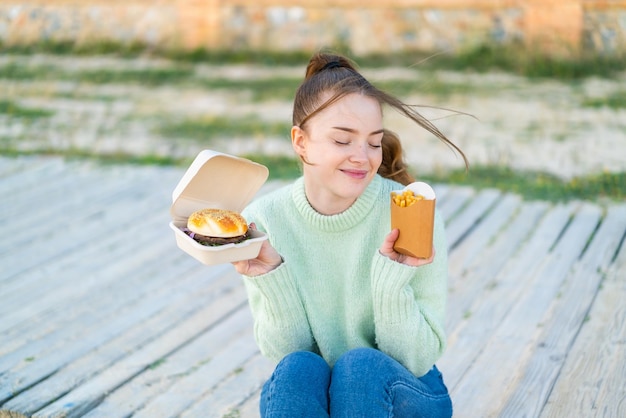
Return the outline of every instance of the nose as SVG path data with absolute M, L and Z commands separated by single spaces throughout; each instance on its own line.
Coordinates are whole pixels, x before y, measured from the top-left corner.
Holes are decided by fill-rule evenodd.
M 358 144 L 358 143 L 354 145 L 350 158 L 351 161 L 360 163 L 364 162 L 368 160 L 367 155 L 367 144 Z

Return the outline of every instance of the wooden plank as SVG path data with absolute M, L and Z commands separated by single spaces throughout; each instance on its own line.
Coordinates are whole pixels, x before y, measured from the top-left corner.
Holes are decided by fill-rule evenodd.
M 582 258 L 576 265 L 561 289 L 551 308 L 553 312 L 542 324 L 542 333 L 522 378 L 518 381 L 518 386 L 500 415 L 509 417 L 530 416 L 539 416 L 573 342 L 585 320 L 586 315 L 597 292 L 604 272 L 608 267 L 626 231 L 626 205 L 611 208 Z M 574 415 L 567 416 L 587 416 L 593 411 L 573 411 Z
M 515 303 L 515 299 L 525 292 L 530 285 L 533 274 L 540 266 L 543 259 L 559 236 L 566 225 L 574 208 L 570 205 L 557 205 L 544 215 L 545 204 L 534 204 L 526 207 L 497 242 L 491 247 L 495 249 L 489 252 L 493 265 L 484 262 L 472 275 L 476 277 L 489 277 L 490 284 L 487 292 L 484 288 L 468 286 L 465 294 L 452 293 L 448 304 L 451 321 L 448 327 L 452 329 L 448 338 L 448 348 L 439 364 L 452 395 L 455 405 L 462 409 L 470 399 L 457 396 L 457 387 L 471 368 Z M 526 242 L 516 253 L 513 242 Z M 533 222 L 544 214 L 535 229 Z M 496 257 L 502 247 L 504 257 Z M 510 242 L 508 232 L 514 232 Z
M 517 251 L 521 252 L 523 257 L 524 269 L 531 270 L 541 259 L 541 251 L 547 252 L 552 241 L 556 240 L 567 219 L 566 215 L 560 218 L 557 210 L 552 217 L 547 218 L 553 235 L 551 240 L 541 239 L 541 243 L 532 241 L 524 247 L 522 247 L 526 239 L 532 236 L 532 232 L 547 209 L 548 205 L 544 203 L 534 202 L 522 205 L 516 217 L 512 219 L 491 244 L 481 252 L 463 272 L 463 277 L 456 280 L 452 279 L 449 295 L 447 318 L 447 328 L 452 330 L 449 337 L 449 344 L 454 344 L 460 328 L 467 319 L 476 314 L 478 310 L 484 310 L 489 306 L 488 302 L 492 300 L 499 304 L 506 295 L 501 293 L 500 287 L 508 285 L 508 280 L 517 283 L 522 272 L 514 267 L 522 265 L 514 258 Z M 452 259 L 457 248 L 450 253 Z M 481 328 L 485 333 L 489 328 Z M 465 351 L 464 355 L 468 355 L 471 351 Z
M 33 417 L 53 417 L 57 416 L 78 417 L 91 410 L 103 400 L 106 395 L 122 385 L 183 346 L 200 334 L 208 330 L 236 309 L 245 305 L 245 291 L 242 286 L 238 286 L 209 305 L 204 309 L 186 320 L 174 329 L 156 339 L 149 344 L 134 352 L 109 368 L 104 372 L 91 379 L 36 413 Z
M 258 391 L 245 400 L 243 404 L 238 408 L 239 416 L 241 418 L 258 418 L 260 414 L 260 407 L 259 403 L 260 399 L 260 390 Z M 269 375 L 271 377 L 271 371 Z
M 13 247 L 30 244 L 35 239 L 45 239 L 50 240 L 54 233 L 62 231 L 66 226 L 72 223 L 80 223 L 85 228 L 89 228 L 87 221 L 106 208 L 120 200 L 124 195 L 131 197 L 145 184 L 147 188 L 154 189 L 154 186 L 144 181 L 137 184 L 130 182 L 124 182 L 103 173 L 93 173 L 81 176 L 73 176 L 68 173 L 68 181 L 64 183 L 62 188 L 50 188 L 47 183 L 36 188 L 35 195 L 30 200 L 18 199 L 13 206 L 13 214 L 7 212 L 2 222 L 8 236 L 15 235 L 14 239 L 0 243 L 0 252 L 6 251 L 9 244 Z M 36 233 L 30 233 L 36 225 Z
M 215 270 L 200 265 L 177 249 L 167 227 L 170 193 L 183 171 L 124 167 L 109 171 L 100 167 L 62 162 L 55 170 L 61 185 L 76 185 L 81 194 L 117 207 L 115 216 L 105 217 L 102 228 L 109 231 L 107 238 L 95 243 L 83 241 L 68 252 L 34 259 L 29 268 L 21 269 L 8 264 L 9 258 L 1 259 L 0 280 L 0 362 L 7 371 L 0 379 L 23 377 L 22 391 L 0 407 L 41 416 L 127 417 L 133 414 L 149 416 L 225 416 L 258 417 L 258 393 L 274 366 L 260 356 L 252 337 L 252 322 L 240 279 L 229 265 L 214 280 L 206 276 Z M 471 189 L 437 184 L 438 202 L 455 243 L 450 251 L 449 348 L 439 365 L 452 392 L 456 416 L 537 416 L 544 407 L 543 416 L 624 416 L 626 313 L 620 303 L 625 297 L 626 244 L 606 273 L 606 278 L 593 301 L 598 284 L 624 234 L 624 205 L 611 206 L 592 240 L 588 242 L 599 207 L 591 204 L 550 205 L 540 202 L 520 202 L 516 195 L 495 196 L 490 205 Z M 28 164 L 23 173 L 0 160 L 0 188 L 12 188 L 5 181 L 32 185 L 4 209 L 15 211 L 41 202 L 38 198 L 51 197 L 62 188 L 35 183 Z M 65 223 L 82 210 L 78 197 L 49 205 L 45 212 Z M 70 233 L 50 231 L 53 245 L 76 236 L 78 229 Z M 13 257 L 29 257 L 30 247 L 11 248 Z M 126 238 L 144 228 L 153 231 L 134 242 Z M 136 250 L 137 242 L 160 242 L 147 249 Z M 269 182 L 259 195 L 281 186 L 280 182 Z M 48 365 L 23 358 L 29 354 L 48 361 Z M 69 180 L 76 166 L 86 177 Z M 86 187 L 90 181 L 98 183 L 100 193 Z M 158 269 L 145 266 L 159 259 Z M 576 255 L 589 244 L 581 260 Z M 0 391 L 10 386 L 0 382 Z M 584 316 L 593 299 L 587 320 Z
M 13 198 L 6 201 L 3 205 L 3 218 L 1 222 L 7 226 L 12 224 L 11 220 L 19 221 L 21 213 L 36 213 L 50 205 L 55 206 L 62 203 L 65 197 L 79 197 L 76 192 L 82 189 L 88 189 L 91 184 L 91 190 L 95 191 L 93 186 L 106 178 L 93 171 L 86 171 L 79 166 L 76 173 L 66 169 L 48 177 L 42 177 L 37 184 L 30 185 L 25 189 L 16 190 L 10 194 Z M 12 183 L 12 179 L 8 179 L 7 183 Z M 46 224 L 42 222 L 41 227 Z
M 597 296 L 569 353 L 556 383 L 541 413 L 541 418 L 559 418 L 569 416 L 620 417 L 626 416 L 626 386 L 624 378 L 626 374 L 626 303 L 626 245 L 622 242 L 621 250 L 614 262 L 607 271 Z
M 125 229 L 147 216 L 152 217 L 154 213 L 161 213 L 167 217 L 167 196 L 160 185 L 166 183 L 167 177 L 155 176 L 148 181 L 143 181 L 137 184 L 127 180 L 123 182 L 119 179 L 109 188 L 102 189 L 92 187 L 99 195 L 95 198 L 87 191 L 80 190 L 71 196 L 79 196 L 69 200 L 73 204 L 68 206 L 57 203 L 52 205 L 45 201 L 40 201 L 24 213 L 28 214 L 36 211 L 35 215 L 21 217 L 4 230 L 9 234 L 0 244 L 0 263 L 11 260 L 21 260 L 11 269 L 5 269 L 1 276 L 6 284 L 7 279 L 14 272 L 24 271 L 26 263 L 32 263 L 30 255 L 26 250 L 36 254 L 39 248 L 54 247 L 48 244 L 56 240 L 73 242 L 90 246 L 113 233 L 124 233 Z M 37 234 L 32 233 L 32 219 L 42 219 L 48 220 L 37 228 Z M 147 204 L 142 204 L 145 196 L 149 197 Z M 104 227 L 107 233 L 103 233 L 100 227 Z M 80 200 L 84 197 L 90 204 Z M 56 203 L 65 199 L 56 199 Z M 65 256 L 67 252 L 59 254 Z
M 490 209 L 501 196 L 500 190 L 486 189 L 479 192 L 466 207 L 449 222 L 446 227 L 446 236 L 449 247 L 454 248 L 460 242 L 464 235 L 478 224 Z
M 194 373 L 221 351 L 228 342 L 236 339 L 244 333 L 251 334 L 252 330 L 252 318 L 246 305 L 242 304 L 234 313 L 218 323 L 207 332 L 203 333 L 175 352 L 163 359 L 158 366 L 147 369 L 112 392 L 98 405 L 85 416 L 91 418 L 108 418 L 129 416 L 149 403 L 149 402 L 179 383 L 184 377 Z
M 443 202 L 437 202 L 437 206 L 442 213 L 444 220 L 446 223 L 450 222 L 460 209 L 462 209 L 475 194 L 475 190 L 469 187 L 458 186 L 450 187 L 448 194 Z
M 268 360 L 257 353 L 253 358 L 243 365 L 241 370 L 235 370 L 233 375 L 226 379 L 212 392 L 180 415 L 183 418 L 203 417 L 208 418 L 237 417 L 241 417 L 241 412 L 240 407 L 244 401 L 253 396 L 258 395 L 258 392 L 273 371 L 274 365 Z M 255 416 L 258 416 L 258 409 Z
M 481 353 L 455 389 L 457 402 L 462 405 L 461 409 L 466 416 L 496 416 L 517 384 L 517 378 L 528 360 L 528 350 L 533 346 L 537 330 L 552 301 L 557 295 L 560 285 L 597 225 L 600 214 L 598 209 L 584 207 L 574 218 L 552 252 L 545 258 L 539 270 L 528 282 L 529 287 L 525 294 L 515 295 L 515 299 L 508 302 L 513 306 Z
M 476 263 L 476 259 L 480 257 L 484 252 L 484 248 L 513 217 L 521 205 L 521 197 L 509 194 L 504 196 L 495 206 L 474 228 L 471 234 L 471 239 L 464 240 L 451 251 L 449 255 L 449 272 L 450 282 L 454 282 L 461 277 L 469 266 Z
M 207 272 L 206 269 L 198 269 L 192 274 L 184 275 L 188 278 L 185 290 L 181 295 L 172 294 L 171 300 L 163 310 L 143 321 L 137 323 L 122 334 L 108 341 L 75 360 L 40 383 L 21 393 L 6 403 L 4 407 L 30 414 L 34 413 L 47 405 L 52 400 L 61 397 L 94 375 L 100 373 L 142 346 L 176 326 L 185 319 L 203 308 L 233 286 L 232 277 L 223 274 L 227 266 L 220 268 L 214 268 Z
M 102 244 L 92 244 L 86 247 L 78 248 L 76 252 L 51 260 L 49 264 L 38 268 L 34 271 L 28 271 L 15 275 L 15 279 L 3 284 L 3 290 L 0 294 L 4 301 L 0 309 L 0 314 L 12 316 L 0 325 L 0 334 L 20 322 L 28 319 L 52 306 L 58 306 L 58 301 L 75 302 L 77 298 L 84 298 L 92 291 L 119 280 L 120 275 L 131 274 L 136 269 L 149 268 L 156 256 L 170 254 L 175 247 L 171 241 L 163 239 L 165 235 L 155 228 L 147 228 L 143 234 L 138 229 L 129 229 L 130 233 L 137 232 L 137 239 L 126 239 L 120 243 L 118 239 L 104 239 Z M 29 306 L 33 300 L 39 300 L 35 306 Z M 67 283 L 75 281 L 76 286 L 68 286 Z M 119 261 L 111 264 L 111 260 Z
M 250 327 L 246 329 L 234 339 L 226 341 L 220 341 L 220 350 L 211 357 L 208 361 L 188 375 L 184 376 L 174 385 L 151 401 L 145 406 L 132 415 L 137 418 L 148 417 L 152 418 L 169 417 L 177 417 L 186 409 L 195 403 L 208 393 L 224 379 L 254 355 L 258 352 L 252 333 L 252 325 L 250 321 Z
M 146 197 L 129 195 L 123 198 L 97 213 L 96 219 L 87 219 L 79 217 L 75 219 L 68 217 L 51 236 L 37 240 L 29 240 L 28 247 L 29 251 L 24 258 L 24 248 L 16 243 L 20 240 L 16 237 L 11 237 L 12 248 L 0 256 L 0 264 L 5 266 L 3 273 L 4 280 L 29 269 L 46 263 L 69 252 L 90 244 L 95 237 L 115 231 L 123 231 L 125 227 L 135 222 L 137 214 L 145 212 L 149 213 L 163 201 L 159 197 L 150 195 Z M 20 263 L 11 262 L 21 255 Z M 86 233 L 85 225 L 89 225 L 88 233 Z M 55 236 L 61 236 L 64 238 L 56 240 Z M 55 245 L 50 245 L 51 240 L 55 241 Z
M 41 283 L 32 282 L 38 288 L 43 288 L 43 292 L 33 290 L 30 295 L 27 288 L 6 296 L 11 298 L 5 304 L 6 319 L 1 326 L 0 340 L 4 345 L 0 348 L 0 352 L 7 352 L 11 346 L 23 341 L 39 339 L 54 330 L 48 325 L 53 323 L 64 329 L 73 322 L 85 324 L 88 318 L 109 315 L 119 309 L 132 298 L 137 298 L 148 292 L 157 290 L 164 285 L 158 273 L 172 271 L 184 274 L 186 269 L 175 260 L 182 262 L 186 260 L 182 253 L 174 252 L 175 248 L 170 241 L 159 238 L 141 250 L 136 250 L 128 260 L 117 258 L 118 262 L 100 266 L 95 262 L 97 270 L 88 275 L 84 268 L 57 273 L 59 278 L 49 280 L 52 284 L 47 283 L 43 277 Z M 161 259 L 162 265 L 154 264 L 157 259 Z M 129 277 L 129 280 L 119 280 L 120 277 Z M 29 331 L 28 335 L 22 334 L 25 330 Z
M 23 390 L 51 375 L 60 368 L 118 335 L 138 322 L 145 320 L 157 312 L 169 303 L 174 294 L 174 289 L 165 287 L 150 298 L 139 298 L 133 303 L 118 309 L 115 315 L 102 316 L 97 314 L 88 320 L 81 319 L 75 327 L 59 329 L 43 338 L 35 340 L 4 356 L 0 359 L 1 368 L 4 372 L 0 377 L 0 402 L 4 402 Z
M 432 186 L 436 196 L 437 205 L 441 205 L 446 199 L 450 194 L 450 192 L 449 194 L 451 188 L 447 185 L 443 184 L 434 184 L 430 186 Z
M 0 184 L 0 193 L 4 196 L 12 196 L 12 200 L 19 200 L 25 194 L 29 192 L 32 188 L 42 184 L 42 178 L 53 182 L 59 176 L 65 175 L 67 169 L 65 164 L 61 159 L 53 158 L 48 159 L 33 160 L 33 163 L 27 165 L 27 169 L 22 170 L 18 170 L 1 179 Z M 12 165 L 16 163 L 15 159 L 2 159 Z M 9 200 L 3 200 L 0 208 L 9 203 Z M 4 213 L 3 209 L 0 209 L 0 213 Z

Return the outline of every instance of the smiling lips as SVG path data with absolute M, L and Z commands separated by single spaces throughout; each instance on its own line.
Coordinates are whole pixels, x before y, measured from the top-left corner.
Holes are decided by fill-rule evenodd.
M 348 176 L 355 179 L 362 179 L 366 178 L 368 171 L 366 170 L 346 169 L 343 169 L 342 172 Z

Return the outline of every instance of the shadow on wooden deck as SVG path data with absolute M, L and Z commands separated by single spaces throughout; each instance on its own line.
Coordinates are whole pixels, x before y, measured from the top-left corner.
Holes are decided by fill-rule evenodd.
M 272 364 L 260 356 L 252 336 L 252 323 L 242 282 L 230 265 L 205 267 L 176 248 L 172 232 L 168 227 L 171 192 L 183 173 L 183 169 L 144 167 L 104 167 L 44 158 L 0 159 L 0 225 L 0 416 L 75 417 L 257 417 L 259 388 L 271 372 Z M 622 245 L 626 229 L 626 203 L 601 206 L 586 202 L 559 204 L 523 201 L 517 196 L 496 191 L 438 185 L 438 204 L 445 217 L 450 248 L 449 347 L 439 366 L 452 393 L 456 417 L 626 417 L 626 245 Z M 279 184 L 269 183 L 262 193 Z

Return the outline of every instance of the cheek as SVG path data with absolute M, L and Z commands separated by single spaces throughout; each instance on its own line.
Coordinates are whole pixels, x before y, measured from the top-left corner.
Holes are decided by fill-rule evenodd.
M 382 153 L 382 149 L 376 149 L 378 150 L 374 150 L 374 152 L 370 157 L 370 163 L 374 168 L 378 169 L 382 163 L 383 158 Z

